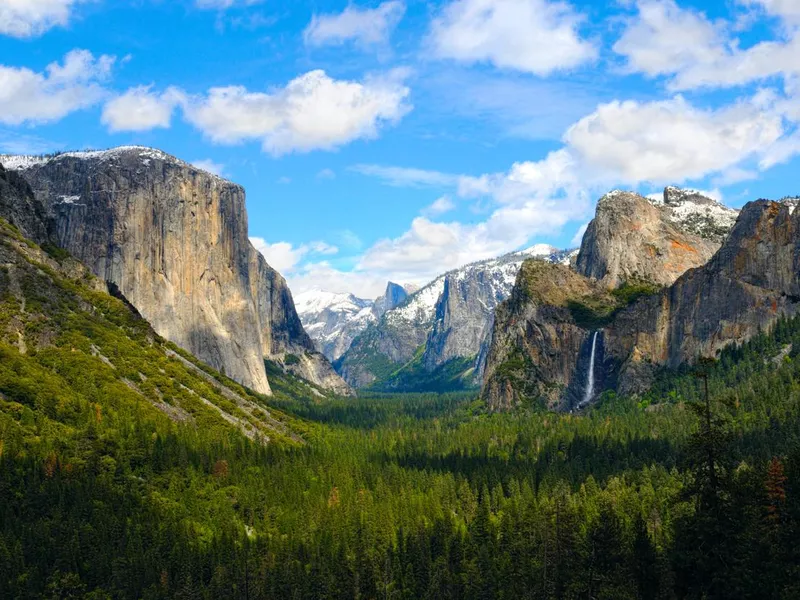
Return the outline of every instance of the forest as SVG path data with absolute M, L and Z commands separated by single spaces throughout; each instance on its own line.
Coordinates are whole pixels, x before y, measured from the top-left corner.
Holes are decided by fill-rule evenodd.
M 21 284 L 29 343 L 24 353 L 7 338 L 0 342 L 0 598 L 456 599 L 523 598 L 559 599 L 800 598 L 800 319 L 785 320 L 746 343 L 679 372 L 662 372 L 649 393 L 634 399 L 606 392 L 592 408 L 575 414 L 548 413 L 535 404 L 505 413 L 490 413 L 474 392 L 366 396 L 356 399 L 327 397 L 267 363 L 274 397 L 254 396 L 207 367 L 204 373 L 263 407 L 269 426 L 231 405 L 224 420 L 201 396 L 224 408 L 229 397 L 178 360 L 121 302 L 61 280 L 40 263 Z M 21 319 L 18 299 L 7 293 L 0 300 L 0 321 L 4 331 Z M 191 419 L 170 418 L 169 406 L 184 411 Z M 159 407 L 143 400 L 148 390 L 161 399 Z M 244 431 L 230 424 L 252 421 Z

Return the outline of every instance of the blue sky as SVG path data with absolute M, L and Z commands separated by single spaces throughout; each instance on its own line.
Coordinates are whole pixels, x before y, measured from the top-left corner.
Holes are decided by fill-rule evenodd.
M 572 246 L 603 192 L 620 187 L 653 194 L 669 183 L 707 190 L 735 208 L 752 199 L 797 194 L 800 108 L 800 3 L 795 0 L 621 0 L 617 2 L 526 0 L 379 1 L 193 0 L 0 0 L 0 152 L 29 153 L 135 144 L 155 146 L 246 186 L 251 236 L 270 262 L 286 275 L 295 293 L 314 287 L 375 297 L 388 280 L 423 283 L 449 268 L 537 243 Z

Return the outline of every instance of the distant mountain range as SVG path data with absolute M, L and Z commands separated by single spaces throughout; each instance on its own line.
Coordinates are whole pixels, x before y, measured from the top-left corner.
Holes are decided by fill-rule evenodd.
M 331 361 L 337 360 L 348 350 L 353 340 L 369 325 L 376 322 L 388 311 L 399 305 L 418 288 L 411 284 L 403 286 L 389 281 L 384 295 L 375 300 L 363 299 L 348 293 L 335 293 L 317 290 L 311 290 L 298 294 L 295 299 L 295 305 L 302 323 L 320 351 Z
M 526 250 L 470 264 L 442 275 L 379 315 L 351 310 L 345 312 L 351 316 L 347 326 L 348 336 L 356 332 L 346 347 L 340 346 L 334 365 L 347 382 L 354 387 L 394 391 L 461 389 L 479 386 L 495 307 L 509 295 L 521 264 L 528 258 L 568 263 L 578 251 L 562 251 L 546 245 L 538 245 Z M 314 325 L 300 308 L 301 319 L 314 330 Z

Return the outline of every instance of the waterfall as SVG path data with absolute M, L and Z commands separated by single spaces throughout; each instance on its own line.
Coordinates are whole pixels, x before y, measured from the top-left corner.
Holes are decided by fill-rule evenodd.
M 595 360 L 597 339 L 599 331 L 595 331 L 594 334 L 592 343 L 589 367 L 588 372 L 588 378 L 583 399 L 579 406 L 584 406 L 590 403 L 594 395 L 594 376 Z

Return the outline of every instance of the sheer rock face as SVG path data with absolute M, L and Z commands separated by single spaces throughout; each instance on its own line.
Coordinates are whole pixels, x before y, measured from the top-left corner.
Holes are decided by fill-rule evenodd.
M 643 299 L 621 312 L 607 332 L 607 347 L 611 358 L 619 367 L 619 391 L 633 393 L 643 391 L 650 383 L 654 366 L 662 365 L 673 368 L 702 356 L 712 356 L 729 344 L 747 340 L 758 332 L 773 325 L 779 317 L 797 314 L 800 303 L 800 215 L 790 203 L 756 201 L 744 206 L 738 221 L 720 250 L 706 266 L 686 273 L 669 288 L 654 296 Z
M 26 181 L 16 171 L 7 171 L 0 163 L 0 216 L 19 229 L 23 236 L 37 243 L 42 244 L 53 241 L 53 231 L 52 224 L 43 205 L 35 199 L 32 190 Z
M 587 380 L 587 367 L 589 360 L 591 331 L 577 324 L 569 303 L 574 301 L 614 303 L 601 285 L 576 273 L 567 266 L 531 260 L 523 264 L 510 298 L 498 306 L 495 315 L 495 322 L 484 375 L 483 397 L 493 410 L 505 410 L 523 402 L 542 399 L 549 408 L 574 406 L 578 404 Z
M 704 356 L 713 356 L 731 343 L 740 343 L 772 325 L 781 317 L 800 313 L 800 213 L 791 202 L 756 201 L 743 208 L 737 222 L 720 249 L 706 265 L 685 272 L 672 285 L 615 312 L 599 326 L 593 378 L 595 394 L 610 388 L 624 394 L 641 393 L 651 385 L 653 376 L 658 367 L 676 368 Z M 619 300 L 607 294 L 602 283 L 550 265 L 544 266 L 529 262 L 524 265 L 510 299 L 497 309 L 492 342 L 485 375 L 483 395 L 491 407 L 502 410 L 522 401 L 542 398 L 552 406 L 571 409 L 586 399 L 581 394 L 587 387 L 593 331 L 590 326 L 577 325 L 570 303 L 616 306 Z
M 666 188 L 663 201 L 654 201 L 630 192 L 614 191 L 603 197 L 598 203 L 595 219 L 590 223 L 584 236 L 575 269 L 581 274 L 600 281 L 609 288 L 615 288 L 627 281 L 642 280 L 662 285 L 670 285 L 687 270 L 704 265 L 714 254 L 735 220 L 737 212 L 695 192 Z
M 251 270 L 256 273 L 252 293 L 256 300 L 261 327 L 262 353 L 266 358 L 281 363 L 285 370 L 334 392 L 341 395 L 349 395 L 353 392 L 340 376 L 336 373 L 328 360 L 316 350 L 314 343 L 305 330 L 297 313 L 291 293 L 285 279 L 269 265 L 261 254 L 254 250 Z M 293 355 L 295 360 L 288 359 L 289 355 Z
M 423 360 L 425 367 L 430 371 L 456 358 L 472 358 L 480 354 L 481 349 L 486 345 L 493 326 L 493 315 L 495 307 L 508 296 L 510 289 L 503 285 L 504 273 L 494 269 L 472 271 L 469 277 L 463 277 L 457 272 L 445 276 L 442 294 L 438 302 L 432 329 L 428 337 Z
M 151 148 L 127 147 L 101 152 L 68 153 L 48 158 L 4 157 L 1 161 L 25 178 L 54 219 L 56 242 L 89 267 L 99 277 L 113 283 L 159 333 L 232 378 L 261 393 L 271 393 L 263 361 L 267 348 L 270 356 L 290 340 L 300 346 L 310 342 L 300 325 L 284 280 L 267 265 L 249 242 L 244 189 Z
M 384 295 L 376 299 L 373 305 L 373 313 L 376 319 L 380 319 L 386 312 L 395 308 L 405 301 L 409 294 L 407 290 L 402 286 L 393 282 L 388 282 Z

